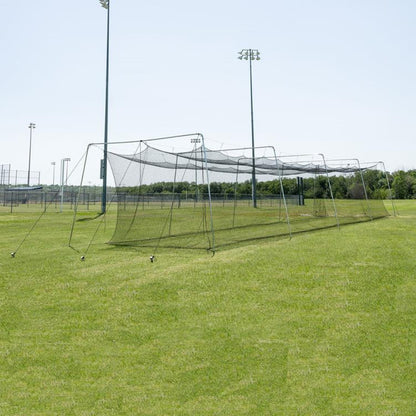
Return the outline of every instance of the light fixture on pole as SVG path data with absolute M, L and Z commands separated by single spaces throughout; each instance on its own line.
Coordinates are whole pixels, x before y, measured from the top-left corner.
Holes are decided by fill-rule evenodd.
M 109 39 L 110 17 L 110 0 L 99 0 L 101 6 L 107 10 L 107 35 L 106 58 L 106 76 L 105 99 L 105 114 L 104 137 L 104 145 L 103 158 L 101 168 L 101 174 L 103 182 L 101 212 L 103 215 L 106 211 L 107 193 L 107 155 L 108 133 L 108 95 L 109 73 Z
M 256 208 L 257 206 L 256 190 L 255 155 L 254 132 L 253 102 L 252 79 L 252 60 L 260 60 L 260 52 L 256 49 L 242 49 L 239 53 L 238 59 L 243 60 L 249 60 L 250 80 L 250 92 L 251 114 L 251 125 L 252 147 L 252 199 L 253 207 Z
M 51 164 L 53 167 L 53 181 L 52 185 L 54 185 L 55 179 L 55 170 L 56 162 L 51 162 Z
M 27 186 L 30 186 L 30 181 L 31 163 L 31 155 L 32 137 L 32 132 L 35 127 L 36 129 L 36 127 L 35 123 L 30 123 L 28 127 L 30 130 L 30 136 L 29 153 L 28 172 L 27 182 Z
M 63 209 L 64 197 L 64 187 L 67 183 L 68 175 L 68 163 L 72 160 L 69 158 L 65 158 L 61 160 L 61 169 L 60 173 L 61 185 L 61 198 L 60 211 L 61 213 Z M 65 163 L 66 165 L 66 175 L 65 172 Z

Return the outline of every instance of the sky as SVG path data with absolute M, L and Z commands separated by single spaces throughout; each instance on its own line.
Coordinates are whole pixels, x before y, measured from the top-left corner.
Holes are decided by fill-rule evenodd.
M 249 62 L 237 60 L 239 50 L 247 48 L 258 49 L 262 60 L 253 62 L 253 95 L 255 138 L 256 146 L 274 146 L 279 154 L 324 153 L 327 158 L 359 158 L 362 162 L 383 160 L 388 171 L 416 169 L 416 53 L 416 2 L 412 0 L 256 0 L 212 0 L 205 2 L 186 0 L 154 0 L 145 2 L 134 0 L 110 0 L 109 141 L 130 140 L 198 132 L 219 148 L 251 146 Z M 72 169 L 82 157 L 89 143 L 103 141 L 104 133 L 106 34 L 107 13 L 97 0 L 74 0 L 67 2 L 52 0 L 0 0 L 1 100 L 0 164 L 11 164 L 12 170 L 28 170 L 30 122 L 36 123 L 32 138 L 31 169 L 41 172 L 41 183 L 52 183 L 53 169 L 51 163 L 69 157 Z M 99 183 L 98 166 L 88 179 L 88 183 Z M 76 172 L 68 182 L 76 184 L 79 177 Z

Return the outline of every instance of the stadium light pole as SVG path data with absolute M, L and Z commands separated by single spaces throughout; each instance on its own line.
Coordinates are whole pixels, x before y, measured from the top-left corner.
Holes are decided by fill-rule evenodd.
M 51 164 L 53 168 L 53 181 L 52 185 L 54 185 L 55 179 L 55 170 L 56 162 L 51 162 Z
M 68 171 L 68 163 L 72 160 L 69 158 L 65 158 L 61 159 L 61 170 L 60 174 L 61 184 L 61 195 L 60 212 L 64 211 L 63 210 L 64 194 L 64 186 L 67 185 Z M 66 175 L 65 172 L 65 163 L 66 165 Z
M 102 164 L 101 169 L 101 174 L 103 182 L 102 193 L 102 197 L 101 212 L 103 215 L 106 211 L 107 193 L 107 155 L 108 133 L 108 95 L 109 73 L 109 39 L 110 17 L 110 0 L 99 0 L 101 6 L 107 10 L 107 28 L 106 61 L 106 76 L 105 99 L 105 114 L 104 137 L 104 147 Z
M 29 156 L 28 169 L 27 186 L 30 186 L 30 180 L 31 162 L 31 156 L 32 138 L 32 132 L 35 127 L 36 129 L 36 124 L 31 122 L 28 127 L 30 130 L 30 135 L 29 152 Z
M 250 88 L 250 92 L 251 114 L 251 127 L 252 149 L 252 203 L 254 208 L 258 207 L 257 206 L 256 190 L 255 155 L 254 132 L 253 102 L 252 77 L 252 60 L 260 60 L 260 52 L 256 49 L 242 49 L 239 53 L 238 59 L 243 60 L 249 60 Z

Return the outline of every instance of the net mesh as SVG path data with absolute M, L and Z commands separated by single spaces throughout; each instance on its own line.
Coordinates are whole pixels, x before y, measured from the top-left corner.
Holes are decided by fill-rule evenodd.
M 189 137 L 185 137 L 186 144 L 181 148 L 172 144 L 172 140 L 143 140 L 136 142 L 134 151 L 121 152 L 117 143 L 110 143 L 108 158 L 115 180 L 118 207 L 116 229 L 109 243 L 119 245 L 133 245 L 156 248 L 161 247 L 192 248 L 213 250 L 226 245 L 263 238 L 285 236 L 297 233 L 388 216 L 382 199 L 374 199 L 368 194 L 362 173 L 375 167 L 371 166 L 362 169 L 357 162 L 326 162 L 323 156 L 277 156 L 273 147 L 255 148 L 256 158 L 252 158 L 252 149 L 211 150 L 206 147 L 203 139 L 198 135 L 189 141 Z M 256 207 L 253 206 L 252 182 L 253 169 L 256 176 Z M 340 189 L 343 185 L 346 190 L 343 194 Z

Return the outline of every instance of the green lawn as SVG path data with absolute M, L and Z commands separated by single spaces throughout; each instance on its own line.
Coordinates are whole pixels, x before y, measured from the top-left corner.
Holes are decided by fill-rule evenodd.
M 77 223 L 74 236 L 74 250 L 67 247 L 72 213 L 47 213 L 13 258 L 9 254 L 17 248 L 39 214 L 22 212 L 0 213 L 0 415 L 368 415 L 414 415 L 416 383 L 416 201 L 395 201 L 400 216 L 298 235 L 291 239 L 262 240 L 253 244 L 221 250 L 213 256 L 202 251 L 159 249 L 154 264 L 149 261 L 150 248 L 115 247 L 104 244 L 112 236 L 114 213 L 104 220 L 83 263 L 80 258 L 102 218 Z

